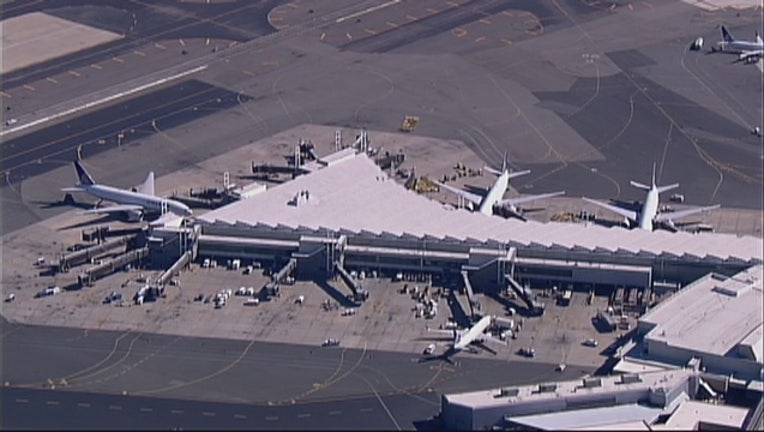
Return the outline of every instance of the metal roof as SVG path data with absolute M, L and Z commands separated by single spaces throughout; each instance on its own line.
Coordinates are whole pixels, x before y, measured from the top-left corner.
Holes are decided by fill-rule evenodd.
M 764 246 L 761 238 L 727 234 L 629 230 L 618 227 L 608 228 L 594 224 L 544 223 L 489 216 L 463 209 L 454 209 L 406 189 L 392 179 L 364 154 L 337 159 L 329 165 L 272 188 L 263 193 L 209 212 L 197 218 L 203 221 L 233 224 L 240 222 L 250 225 L 261 225 L 322 230 L 361 232 L 376 234 L 388 233 L 398 236 L 407 234 L 420 238 L 427 235 L 437 238 L 474 239 L 481 242 L 492 240 L 517 246 L 542 248 L 579 249 L 615 254 L 678 257 L 702 260 L 738 260 L 749 263 L 762 263 Z
M 762 345 L 760 337 L 764 323 L 762 280 L 764 266 L 756 265 L 729 278 L 713 274 L 708 275 L 688 285 L 671 297 L 649 311 L 639 319 L 640 325 L 645 324 L 653 326 L 646 337 L 658 341 L 664 341 L 673 347 L 680 347 L 697 352 L 710 353 L 723 356 L 740 344 L 750 344 L 758 363 L 762 361 Z
M 661 415 L 665 413 L 664 408 L 651 407 L 635 404 L 626 404 L 614 406 L 575 410 L 524 416 L 510 417 L 511 421 L 529 428 L 540 430 L 559 430 L 585 428 L 604 428 L 615 424 L 627 422 L 631 425 L 643 425 L 635 430 L 650 430 L 644 425 L 652 423 Z

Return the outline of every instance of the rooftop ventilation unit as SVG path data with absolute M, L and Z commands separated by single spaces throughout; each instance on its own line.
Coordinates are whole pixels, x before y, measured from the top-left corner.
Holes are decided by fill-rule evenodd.
M 552 383 L 554 384 L 540 384 L 539 387 L 538 391 L 541 393 L 545 393 L 552 392 L 556 391 L 557 387 L 557 384 Z
M 635 374 L 625 374 L 621 376 L 621 379 L 620 383 L 623 384 L 629 384 L 633 383 L 642 382 L 641 378 L 639 375 Z
M 494 398 L 507 397 L 513 397 L 518 395 L 519 393 L 519 389 L 517 388 L 501 388 L 499 394 L 493 397 L 496 397 Z
M 589 378 L 583 380 L 583 387 L 586 388 L 591 388 L 600 387 L 602 386 L 602 382 L 601 378 Z

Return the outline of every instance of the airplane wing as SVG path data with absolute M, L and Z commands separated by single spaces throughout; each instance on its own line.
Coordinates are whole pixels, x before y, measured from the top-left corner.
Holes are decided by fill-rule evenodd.
M 667 212 L 658 214 L 655 218 L 656 221 L 660 222 L 682 218 L 688 216 L 702 212 L 711 210 L 716 209 L 720 207 L 720 205 L 711 206 L 695 208 L 672 212 Z
M 96 208 L 88 210 L 82 212 L 82 214 L 105 214 L 117 212 L 140 212 L 144 210 L 142 206 L 136 205 L 116 205 L 100 208 Z
M 527 195 L 519 197 L 506 199 L 499 202 L 498 206 L 510 205 L 515 206 L 522 203 L 558 196 L 566 194 L 563 190 L 559 192 L 549 193 L 545 194 L 533 195 Z
M 478 195 L 468 192 L 458 188 L 441 183 L 436 181 L 435 183 L 439 186 L 452 192 L 457 194 L 474 203 L 479 205 L 483 198 Z
M 484 333 L 481 340 L 507 346 L 507 342 L 495 337 L 489 333 Z
M 623 208 L 608 204 L 598 201 L 583 197 L 585 201 L 599 206 L 621 215 L 630 219 L 635 220 L 637 219 L 637 213 Z
M 454 333 L 454 331 L 452 330 L 438 329 L 427 329 L 428 332 L 435 333 L 451 335 L 451 337 Z
M 503 173 L 500 171 L 495 169 L 488 166 L 484 166 L 484 171 L 488 172 L 497 176 L 499 176 Z
M 427 332 L 443 334 L 447 334 L 451 336 L 452 336 L 456 333 L 459 334 L 463 333 L 463 330 L 457 329 L 434 329 L 427 326 L 426 329 Z
M 485 344 L 481 341 L 473 341 L 471 346 L 467 348 L 471 350 L 471 352 L 475 354 L 479 353 L 479 351 L 475 350 L 472 346 L 476 346 L 494 355 L 497 355 L 497 352 L 493 349 Z

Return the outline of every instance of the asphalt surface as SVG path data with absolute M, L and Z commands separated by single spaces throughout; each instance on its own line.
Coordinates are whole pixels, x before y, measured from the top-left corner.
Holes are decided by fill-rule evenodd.
M 74 407 L 89 411 L 86 419 L 71 419 L 61 423 L 62 428 L 96 427 L 113 415 L 132 414 L 147 422 L 125 423 L 140 428 L 151 428 L 177 418 L 181 427 L 201 427 L 208 424 L 223 428 L 237 427 L 241 414 L 254 421 L 240 427 L 249 428 L 262 424 L 267 428 L 304 428 L 306 417 L 316 419 L 315 428 L 411 429 L 432 417 L 439 409 L 439 395 L 444 393 L 527 383 L 543 380 L 571 379 L 593 371 L 571 366 L 564 373 L 554 372 L 555 365 L 531 362 L 509 362 L 459 353 L 451 364 L 438 360 L 422 362 L 417 354 L 315 347 L 218 339 L 183 337 L 133 332 L 114 332 L 13 324 L 3 321 L 2 371 L 4 410 L 3 426 L 46 428 L 48 417 L 36 419 L 34 413 L 47 412 L 53 419 Z M 214 418 L 195 423 L 200 416 Z M 131 397 L 123 398 L 108 395 L 124 395 Z
M 437 414 L 439 403 L 437 395 L 430 393 L 411 395 L 373 396 L 349 400 L 307 403 L 275 407 L 207 402 L 49 390 L 3 388 L 2 393 L 2 409 L 6 414 L 2 420 L 2 430 L 261 430 L 439 430 L 435 419 L 422 417 L 423 413 Z
M 3 77 L 3 88 L 11 88 L 79 67 L 88 65 L 133 49 L 155 40 L 186 38 L 213 38 L 243 41 L 272 33 L 275 29 L 268 24 L 266 13 L 281 1 L 271 0 L 249 1 L 197 2 L 188 2 L 178 9 L 176 1 L 166 0 L 148 2 L 111 0 L 92 2 L 86 1 L 20 0 L 3 6 L 3 19 L 10 18 L 33 12 L 40 11 L 68 20 L 125 35 L 123 39 L 51 60 L 37 65 L 11 72 Z
M 210 135 L 199 131 L 225 126 L 227 136 L 247 136 L 241 141 L 213 140 L 219 152 L 306 122 L 343 125 L 382 130 L 396 130 L 403 114 L 420 115 L 419 134 L 463 141 L 488 164 L 496 166 L 507 149 L 514 169 L 532 168 L 532 174 L 512 181 L 519 192 L 536 193 L 565 189 L 568 195 L 629 201 L 644 199 L 643 193 L 628 185 L 630 180 L 648 182 L 653 161 L 658 165 L 658 182 L 679 182 L 689 205 L 715 204 L 756 209 L 762 208 L 761 142 L 748 132 L 762 110 L 760 74 L 756 68 L 730 64 L 726 57 L 689 54 L 684 40 L 697 28 L 713 40 L 711 20 L 732 19 L 726 11 L 702 22 L 695 7 L 673 4 L 669 13 L 644 7 L 638 11 L 643 21 L 630 19 L 631 12 L 612 13 L 601 6 L 585 6 L 575 2 L 533 2 L 465 1 L 461 7 L 444 8 L 442 2 L 429 0 L 415 5 L 396 5 L 325 28 L 326 43 L 306 37 L 275 44 L 272 48 L 214 65 L 196 79 L 252 97 L 229 110 L 230 116 L 246 119 L 235 123 L 195 117 L 183 131 L 172 129 L 174 140 L 183 142 L 183 151 L 162 159 L 162 167 L 141 167 L 163 173 L 198 162 L 210 147 Z M 4 214 L 6 232 L 55 213 L 38 211 L 14 195 Z M 675 22 L 689 19 L 690 29 L 667 28 L 665 35 L 652 33 L 644 40 L 625 42 L 615 36 L 631 26 L 638 34 L 651 23 Z M 351 38 L 340 53 L 327 45 L 344 29 Z M 297 5 L 287 26 L 303 21 L 311 2 Z M 131 109 L 162 115 L 152 104 L 157 100 L 149 96 Z M 102 182 L 125 185 L 125 171 L 104 177 Z M 126 163 L 143 165 L 138 151 L 122 155 Z M 748 20 L 734 28 L 739 35 L 755 21 Z M 104 127 L 101 134 L 114 136 L 122 130 Z M 203 110 L 196 114 L 208 118 L 220 110 Z M 159 135 L 152 143 L 144 145 L 165 147 Z M 30 158 L 12 165 L 28 164 L 45 158 Z M 93 82 L 108 82 L 108 76 L 93 76 Z M 110 11 L 95 9 L 92 16 L 109 15 Z M 466 25 L 466 21 L 479 16 L 487 17 Z M 429 4 L 434 12 L 419 10 Z M 525 30 L 512 27 L 526 22 Z M 216 21 L 207 22 L 211 32 Z M 27 95 L 38 100 L 43 94 Z
M 5 233 L 11 232 L 39 218 L 36 214 L 25 211 L 19 191 L 24 180 L 61 167 L 80 157 L 85 159 L 106 151 L 123 148 L 134 149 L 142 145 L 146 138 L 163 130 L 176 128 L 217 111 L 222 111 L 250 100 L 248 96 L 235 93 L 200 81 L 190 80 L 181 82 L 147 94 L 123 100 L 116 104 L 4 142 L 2 146 L 3 151 L 0 159 L 5 175 L 5 180 L 0 190 L 4 198 L 2 213 L 2 228 Z M 66 206 L 50 207 L 63 195 L 57 191 L 50 191 L 52 200 L 47 203 L 37 203 L 38 206 L 49 207 L 48 216 L 69 210 Z M 154 164 L 150 168 L 136 167 L 135 178 L 145 176 L 146 172 L 153 169 L 158 177 L 168 172 L 159 164 Z M 131 183 L 133 177 L 124 175 L 116 185 L 126 187 L 137 184 L 139 180 Z M 164 149 L 144 149 L 155 155 L 165 154 L 168 159 L 174 157 Z M 182 155 L 175 155 L 176 161 L 183 161 Z M 96 181 L 103 181 L 94 172 Z M 70 182 L 77 182 L 73 173 Z M 190 163 L 203 160 L 201 156 Z
M 534 170 L 512 184 L 522 192 L 537 193 L 565 189 L 568 195 L 629 200 L 645 198 L 628 180 L 648 182 L 652 163 L 657 162 L 659 183 L 680 182 L 688 203 L 762 209 L 762 142 L 747 132 L 763 116 L 761 72 L 721 56 L 689 53 L 686 46 L 699 35 L 715 42 L 715 25 L 724 21 L 741 38 L 762 28 L 761 14 L 742 11 L 705 12 L 680 2 L 615 2 L 615 8 L 576 1 L 464 1 L 461 9 L 439 0 L 398 3 L 299 37 L 284 39 L 210 65 L 209 69 L 189 80 L 61 122 L 3 143 L 2 227 L 4 235 L 67 209 L 54 204 L 73 179 L 70 162 L 80 144 L 85 161 L 98 181 L 126 188 L 140 182 L 149 169 L 161 176 L 305 122 L 395 132 L 406 114 L 422 118 L 414 134 L 462 141 L 487 164 L 497 166 L 506 149 L 510 152 L 512 168 Z M 2 324 L 3 392 L 3 427 L 46 427 L 47 418 L 67 428 L 114 427 L 114 415 L 131 428 L 177 427 L 236 427 L 237 413 L 255 421 L 242 428 L 317 428 L 412 428 L 438 410 L 438 393 L 576 377 L 588 372 L 571 368 L 558 375 L 552 365 L 460 357 L 458 366 L 416 362 L 416 355 L 158 335 L 139 331 L 122 333 Z M 244 2 L 101 2 L 17 1 L 3 7 L 4 18 L 39 10 L 128 35 L 123 39 L 3 76 L 3 110 L 27 112 L 184 62 L 180 40 L 171 48 L 133 54 L 135 48 L 183 38 L 247 41 L 274 32 L 265 16 L 272 7 L 281 4 L 283 29 L 300 23 L 324 2 Z M 65 414 L 76 408 L 97 414 L 65 420 Z M 41 190 L 30 190 L 30 179 L 43 179 Z M 202 41 L 190 57 L 210 50 Z M 58 86 L 37 85 L 55 76 Z M 214 416 L 191 400 L 214 407 Z M 47 394 L 51 379 L 58 389 Z M 117 133 L 127 134 L 118 146 Z

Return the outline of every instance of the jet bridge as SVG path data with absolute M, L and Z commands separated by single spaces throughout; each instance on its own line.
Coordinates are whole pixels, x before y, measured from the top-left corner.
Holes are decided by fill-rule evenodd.
M 278 272 L 271 276 L 271 281 L 267 283 L 265 287 L 264 286 L 265 296 L 268 298 L 278 295 L 279 291 L 279 287 L 281 283 L 283 283 L 285 279 L 293 273 L 297 266 L 297 258 L 291 258 Z
M 462 269 L 461 273 L 467 295 L 469 303 L 471 317 L 473 318 L 477 315 L 482 308 L 473 291 L 469 278 L 468 271 Z
M 358 304 L 368 299 L 369 295 L 367 291 L 362 288 L 360 283 L 353 278 L 344 268 L 344 266 L 339 261 L 335 262 L 335 267 L 338 272 L 343 280 L 350 288 L 353 292 L 354 301 Z
M 58 271 L 62 272 L 66 272 L 73 266 L 79 265 L 88 262 L 93 258 L 115 249 L 126 246 L 125 245 L 130 241 L 134 239 L 136 235 L 122 237 L 112 240 L 103 242 L 99 244 L 67 254 L 62 255 L 59 260 Z
M 161 274 L 159 278 L 157 278 L 156 283 L 157 286 L 163 286 L 169 281 L 172 276 L 180 271 L 180 269 L 188 265 L 191 261 L 192 251 L 186 251 L 170 268 Z
M 86 270 L 78 275 L 78 281 L 81 286 L 87 286 L 91 285 L 98 279 L 114 272 L 128 264 L 147 257 L 149 251 L 148 247 L 133 250 L 125 253 L 114 258 L 103 262 Z
M 509 288 L 515 292 L 519 298 L 523 300 L 526 305 L 527 310 L 529 311 L 531 315 L 542 315 L 545 308 L 545 304 L 537 301 L 530 288 L 522 286 L 509 275 L 505 273 L 505 278 L 508 282 Z

